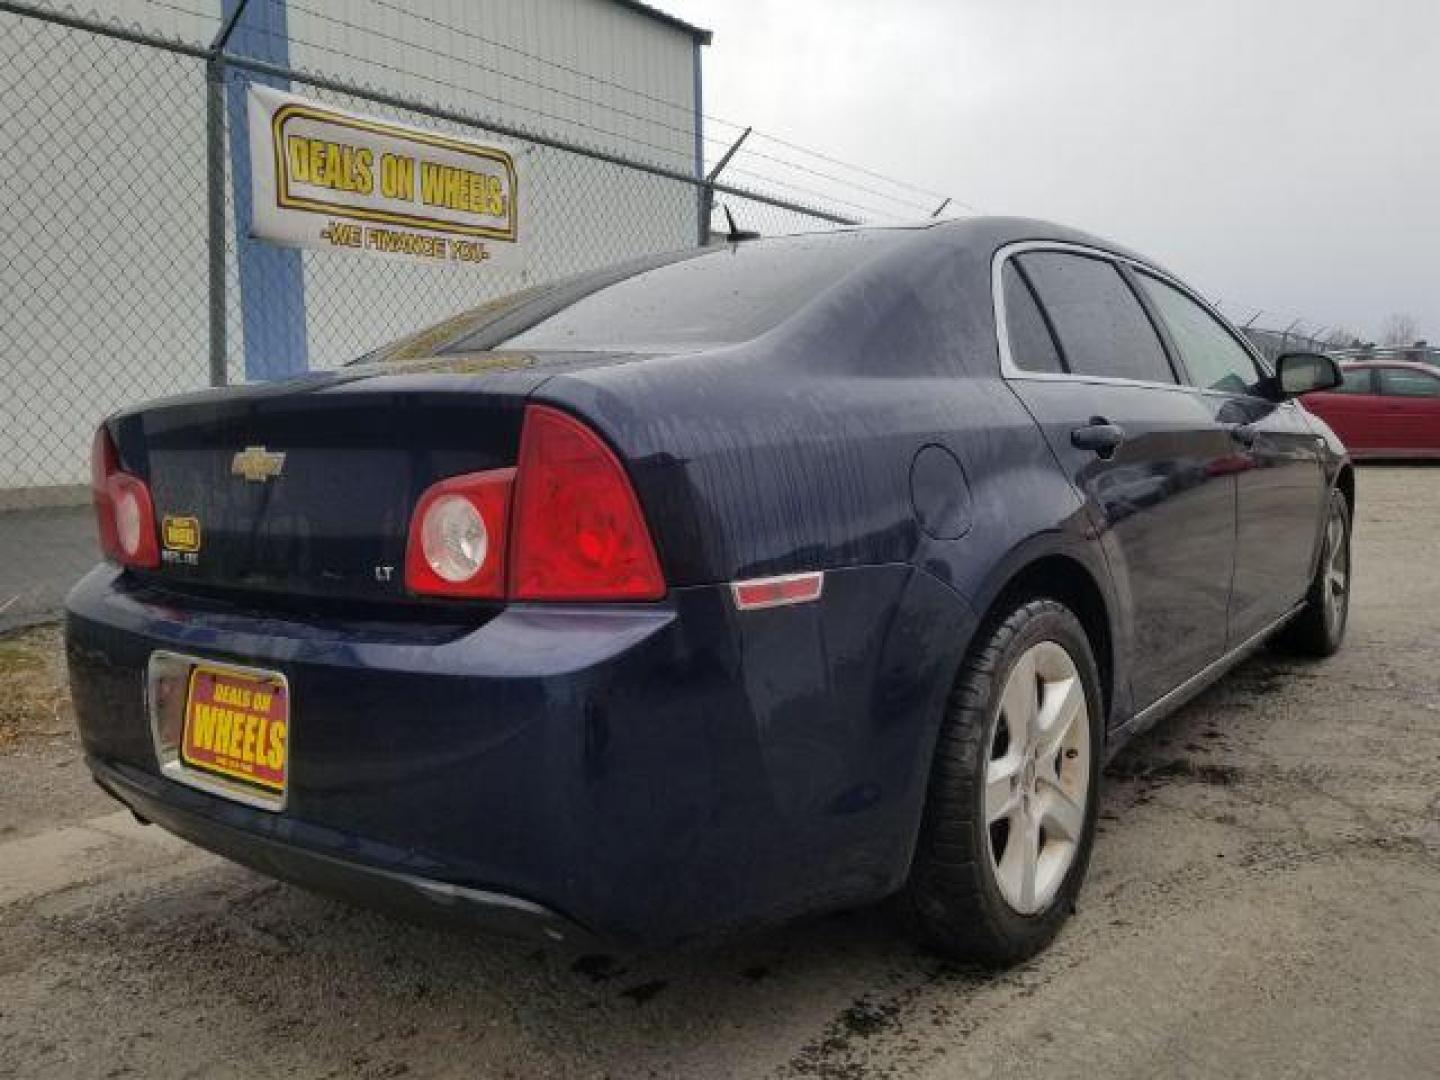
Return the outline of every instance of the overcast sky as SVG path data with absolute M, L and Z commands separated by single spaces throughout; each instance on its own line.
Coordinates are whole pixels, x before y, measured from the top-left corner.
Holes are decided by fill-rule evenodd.
M 1241 322 L 1262 307 L 1261 324 L 1303 318 L 1311 328 L 1338 323 L 1373 338 L 1391 312 L 1411 313 L 1431 342 L 1440 339 L 1440 0 L 932 0 L 656 0 L 659 6 L 716 32 L 705 58 L 705 110 L 947 193 L 989 212 L 1026 214 L 1075 225 L 1133 246 L 1193 283 Z

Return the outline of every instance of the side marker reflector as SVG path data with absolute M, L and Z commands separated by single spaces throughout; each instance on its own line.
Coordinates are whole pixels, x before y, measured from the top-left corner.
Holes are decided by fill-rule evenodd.
M 730 584 L 736 608 L 743 611 L 761 609 L 807 602 L 818 600 L 822 594 L 824 574 L 819 571 L 748 580 Z

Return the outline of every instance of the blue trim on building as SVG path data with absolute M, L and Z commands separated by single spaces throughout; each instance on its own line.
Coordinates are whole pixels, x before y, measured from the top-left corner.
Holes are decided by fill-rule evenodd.
M 289 90 L 288 82 L 247 73 L 243 79 L 232 77 L 226 81 L 226 106 L 243 340 L 246 379 L 265 381 L 305 372 L 308 366 L 304 277 L 300 251 L 251 239 L 252 199 L 246 85 L 251 79 Z M 286 0 L 275 0 L 249 6 L 234 30 L 227 51 L 289 67 Z M 228 18 L 240 0 L 223 0 L 223 14 Z

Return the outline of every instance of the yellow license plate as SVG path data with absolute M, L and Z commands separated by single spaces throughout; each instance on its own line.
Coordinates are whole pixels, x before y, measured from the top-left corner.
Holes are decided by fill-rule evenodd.
M 233 780 L 273 793 L 284 792 L 286 782 L 290 705 L 287 682 L 279 673 L 242 673 L 228 668 L 197 664 L 189 674 L 181 753 L 185 766 Z

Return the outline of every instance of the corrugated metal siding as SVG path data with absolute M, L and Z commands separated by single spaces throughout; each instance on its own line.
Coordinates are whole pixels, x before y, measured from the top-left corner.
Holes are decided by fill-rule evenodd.
M 6 15 L 0 17 L 0 55 L 10 88 L 0 130 L 25 175 L 12 174 L 4 224 L 14 230 L 0 300 L 0 363 L 8 369 L 0 402 L 0 488 L 83 482 L 90 435 L 99 416 L 136 401 L 201 386 L 206 378 L 205 79 L 201 61 Z M 686 31 L 609 0 L 293 0 L 287 4 L 291 65 L 686 172 L 694 167 L 694 38 Z M 483 269 L 398 263 L 364 255 L 307 252 L 302 256 L 309 365 L 331 366 L 409 330 L 517 287 L 637 254 L 693 244 L 696 228 L 693 189 L 573 155 L 536 150 L 525 157 L 529 173 L 522 213 L 533 256 L 527 273 L 502 275 Z M 221 25 L 221 0 L 108 0 L 98 17 L 205 47 Z M 237 236 L 232 218 L 229 287 L 230 375 L 244 378 L 245 356 L 234 246 L 255 242 Z M 298 93 L 444 130 L 443 123 L 295 86 Z M 278 0 L 252 0 L 248 21 Z M 70 190 L 71 177 L 86 179 L 83 198 Z
M 287 5 L 291 66 L 323 73 L 689 174 L 694 168 L 693 36 L 609 0 L 426 0 L 403 4 L 369 0 L 332 11 L 314 0 L 290 0 Z M 692 245 L 697 228 L 694 197 L 680 186 L 582 157 L 525 147 L 521 226 L 530 255 L 528 269 L 519 275 L 444 266 L 391 265 L 365 274 L 350 263 L 360 257 L 307 252 L 304 257 L 310 367 L 331 366 L 394 336 L 502 292 L 651 251 Z M 341 104 L 443 129 L 449 126 L 355 101 Z M 396 292 L 405 293 L 404 323 L 396 321 Z
M 689 34 L 608 0 L 420 0 L 406 5 L 366 2 L 331 8 L 319 0 L 292 0 L 288 4 L 292 64 L 385 88 L 389 91 L 530 128 L 549 135 L 687 171 L 693 167 L 694 108 L 692 39 Z

